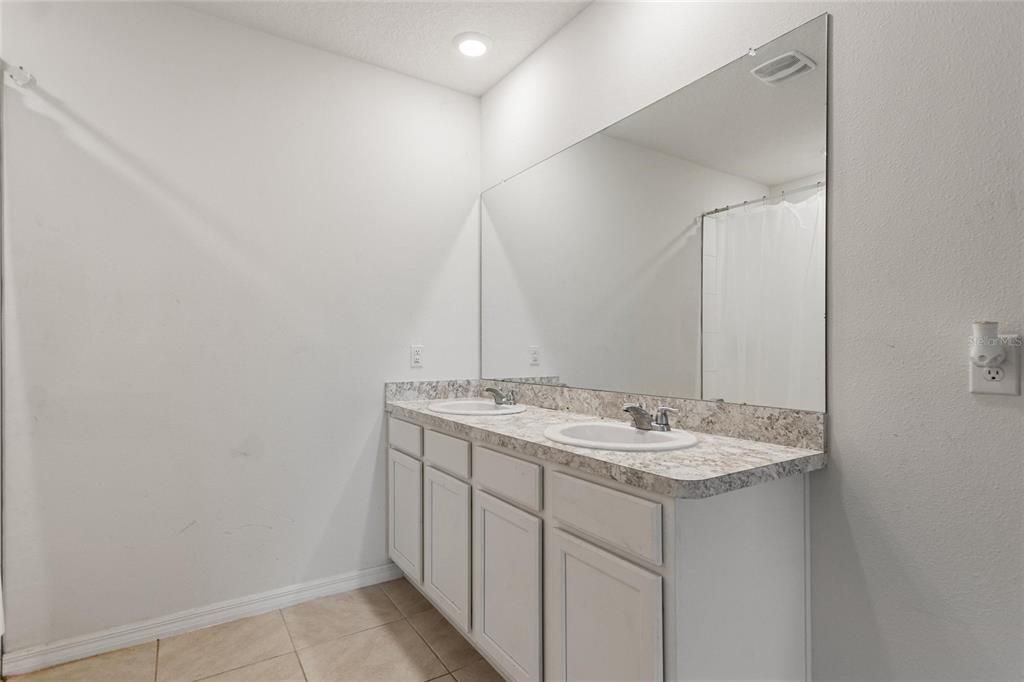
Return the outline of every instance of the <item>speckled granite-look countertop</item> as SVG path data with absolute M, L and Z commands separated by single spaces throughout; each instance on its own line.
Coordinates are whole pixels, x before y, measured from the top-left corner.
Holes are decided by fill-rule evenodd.
M 393 416 L 486 445 L 490 445 L 569 467 L 651 492 L 679 498 L 704 498 L 795 474 L 817 470 L 825 467 L 825 452 L 690 431 L 699 439 L 697 445 L 681 450 L 654 452 L 624 452 L 588 449 L 559 444 L 544 437 L 545 428 L 557 424 L 597 421 L 594 416 L 527 406 L 524 413 L 502 416 L 465 416 L 434 413 L 428 409 L 431 400 L 387 401 L 386 409 Z

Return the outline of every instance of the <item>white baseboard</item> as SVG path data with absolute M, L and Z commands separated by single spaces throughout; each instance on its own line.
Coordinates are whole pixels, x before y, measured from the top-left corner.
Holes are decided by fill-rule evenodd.
M 264 613 L 324 596 L 348 591 L 401 577 L 401 571 L 392 563 L 381 566 L 299 584 L 225 601 L 95 633 L 19 650 L 2 653 L 3 675 L 21 674 L 123 648 L 145 643 L 205 627 Z

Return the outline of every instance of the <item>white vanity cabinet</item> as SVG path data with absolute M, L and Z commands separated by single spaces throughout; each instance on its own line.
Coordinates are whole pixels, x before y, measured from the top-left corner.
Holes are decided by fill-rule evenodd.
M 547 611 L 550 628 L 551 656 L 548 679 L 563 680 L 662 680 L 664 675 L 662 631 L 662 579 L 660 575 L 644 569 L 556 528 L 552 533 L 548 546 L 549 606 Z
M 423 466 L 422 461 L 423 429 L 415 424 L 390 417 L 387 421 L 388 429 L 387 481 L 388 487 L 388 556 L 416 585 L 422 583 L 423 553 Z
M 543 625 L 542 582 L 542 519 L 507 503 L 478 488 L 474 494 L 474 580 L 475 634 L 478 645 L 495 660 L 501 669 L 516 680 L 542 680 L 542 639 Z
M 426 466 L 424 477 L 424 571 L 423 590 L 441 611 L 465 632 L 469 632 L 471 615 L 470 532 L 471 504 L 470 485 L 431 466 Z
M 805 478 L 793 476 L 701 499 L 675 499 L 562 465 L 477 443 L 392 418 L 389 430 L 389 548 L 392 559 L 450 622 L 509 680 L 674 680 L 743 679 L 806 680 L 806 545 Z
M 388 542 L 389 556 L 402 570 L 411 579 L 418 583 L 422 581 L 422 477 L 423 465 L 418 459 L 409 456 L 393 448 L 389 448 L 388 455 L 388 532 Z
M 662 680 L 664 676 L 662 576 L 655 572 L 663 562 L 663 504 L 557 471 L 549 474 L 550 504 L 552 523 L 547 545 L 547 606 L 549 651 L 548 680 Z

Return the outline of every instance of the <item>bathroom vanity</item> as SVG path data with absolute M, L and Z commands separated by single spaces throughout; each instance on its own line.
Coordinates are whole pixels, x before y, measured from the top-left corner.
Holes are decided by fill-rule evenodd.
M 431 389 L 388 390 L 389 555 L 408 577 L 496 668 L 510 680 L 807 680 L 807 473 L 824 466 L 826 279 L 827 16 L 822 16 L 745 53 L 719 69 L 481 193 L 481 380 L 439 383 Z M 652 421 L 694 437 L 649 434 Z M 602 448 L 617 438 L 623 447 L 641 440 L 646 452 Z M 481 391 L 503 404 L 482 417 Z M 504 403 L 509 388 L 520 393 L 522 411 Z M 441 407 L 430 402 L 473 397 L 476 403 Z M 640 429 L 630 433 L 624 402 Z
M 609 680 L 806 679 L 806 520 L 804 474 L 825 465 L 823 451 L 694 432 L 696 444 L 680 451 L 620 452 L 559 445 L 542 435 L 550 425 L 596 420 L 590 415 L 526 406 L 521 413 L 496 416 L 441 415 L 430 409 L 431 400 L 389 400 L 388 411 L 388 544 L 390 557 L 434 605 L 509 680 Z

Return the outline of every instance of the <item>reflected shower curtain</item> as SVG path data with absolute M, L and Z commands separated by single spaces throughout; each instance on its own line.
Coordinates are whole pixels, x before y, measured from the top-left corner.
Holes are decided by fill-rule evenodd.
M 815 187 L 703 217 L 703 280 L 702 359 L 703 398 L 733 402 L 821 411 L 825 408 L 825 188 Z

